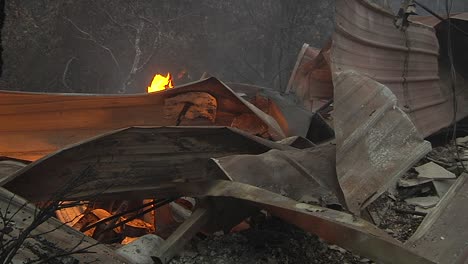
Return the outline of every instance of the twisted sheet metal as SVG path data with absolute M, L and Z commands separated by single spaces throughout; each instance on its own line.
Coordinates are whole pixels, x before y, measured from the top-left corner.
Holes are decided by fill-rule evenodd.
M 322 50 L 319 50 L 311 47 L 307 44 L 304 44 L 298 56 L 296 64 L 291 76 L 285 94 L 294 94 L 307 110 L 314 112 L 321 107 L 329 100 L 326 99 L 333 97 L 333 89 L 332 76 L 330 68 L 330 51 L 331 41 L 329 41 Z
M 240 83 L 228 83 L 227 85 L 234 91 L 250 102 L 254 102 L 258 100 L 267 102 L 264 109 L 258 105 L 256 106 L 275 119 L 278 123 L 284 133 L 288 136 L 306 136 L 311 122 L 312 113 L 297 103 L 294 97 L 282 94 L 279 92 L 268 88 L 252 85 Z
M 134 127 L 110 132 L 68 147 L 34 162 L 16 173 L 0 180 L 0 185 L 27 199 L 32 202 L 51 200 L 51 195 L 67 189 L 67 196 L 61 199 L 68 200 L 81 198 L 85 199 L 94 196 L 104 197 L 106 192 L 127 190 L 130 186 L 144 189 L 149 185 L 153 184 L 156 176 L 159 181 L 173 179 L 172 185 L 179 182 L 208 180 L 213 177 L 206 168 L 211 158 L 242 154 L 260 154 L 273 149 L 294 149 L 294 148 L 252 136 L 239 130 L 225 127 Z M 161 194 L 168 184 L 159 186 Z
M 335 105 L 334 116 L 337 150 L 336 162 L 338 179 L 342 189 L 349 209 L 354 213 L 358 214 L 373 201 L 389 188 L 391 183 L 394 182 L 414 164 L 422 158 L 432 149 L 429 142 L 424 141 L 407 115 L 397 107 L 397 99 L 388 88 L 370 78 L 351 71 L 347 71 L 342 73 L 335 78 Z
M 400 243 L 378 228 L 354 215 L 322 207 L 299 202 L 273 192 L 244 183 L 216 180 L 221 175 L 215 170 L 203 181 L 192 179 L 181 180 L 180 174 L 171 172 L 169 165 L 166 173 L 160 173 L 149 175 L 143 170 L 138 170 L 128 175 L 124 170 L 120 174 L 114 173 L 112 177 L 105 177 L 109 171 L 109 167 L 96 166 L 92 177 L 87 177 L 83 174 L 79 182 L 91 183 L 85 186 L 77 185 L 71 187 L 68 200 L 96 197 L 102 199 L 106 197 L 126 197 L 126 199 L 141 198 L 189 196 L 194 197 L 214 197 L 213 201 L 219 209 L 211 224 L 221 221 L 243 220 L 238 216 L 254 210 L 253 206 L 264 209 L 281 218 L 307 231 L 318 235 L 330 243 L 336 244 L 361 255 L 382 263 L 425 264 L 431 262 L 407 249 Z M 57 168 L 56 163 L 36 161 L 20 172 L 16 176 L 32 183 L 51 182 L 67 176 L 61 173 L 68 168 L 80 171 L 81 165 L 77 162 L 83 159 L 79 156 L 73 155 L 67 157 L 67 153 L 60 152 L 55 155 L 61 166 Z M 35 195 L 27 195 L 33 197 L 49 197 L 58 191 L 55 186 L 48 188 L 37 188 Z M 204 175 L 208 168 L 202 164 L 198 166 L 192 166 L 192 175 Z M 74 148 L 87 153 L 95 148 L 85 144 Z M 122 162 L 122 157 L 129 155 L 118 151 L 114 157 L 116 162 Z M 18 181 L 16 188 L 20 194 L 32 186 L 21 189 L 24 182 Z M 56 231 L 57 239 L 62 239 L 61 231 L 70 229 L 62 224 L 63 228 Z M 182 154 L 167 157 L 165 164 L 169 160 L 176 162 Z M 102 149 L 107 149 L 113 152 L 112 147 L 107 144 L 100 144 Z M 86 162 L 90 159 L 99 160 L 99 155 L 93 157 L 89 152 Z M 103 245 L 98 252 L 107 253 Z M 100 181 L 100 186 L 96 186 L 96 181 Z M 213 165 L 219 164 L 213 159 Z M 110 183 L 106 189 L 106 182 Z M 234 206 L 228 208 L 229 203 Z M 104 263 L 108 259 L 101 259 Z M 95 255 L 86 255 L 87 258 Z M 70 239 L 68 235 L 64 238 Z
M 286 137 L 275 119 L 238 96 L 228 87 L 214 77 L 161 92 L 148 94 L 118 95 L 75 94 L 55 94 L 0 91 L 0 156 L 5 156 L 22 159 L 35 160 L 66 146 L 106 132 L 131 126 L 169 126 L 178 124 L 176 118 L 169 118 L 164 115 L 165 100 L 181 94 L 193 92 L 206 92 L 217 99 L 216 121 L 206 125 L 231 126 L 236 118 L 244 114 L 251 116 L 255 125 L 267 128 L 266 136 L 278 140 Z

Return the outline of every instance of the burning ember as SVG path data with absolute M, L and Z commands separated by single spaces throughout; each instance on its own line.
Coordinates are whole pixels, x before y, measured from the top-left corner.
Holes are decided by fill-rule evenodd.
M 168 73 L 167 76 L 165 76 L 158 74 L 155 75 L 150 86 L 148 87 L 147 92 L 150 93 L 161 91 L 174 87 L 172 77 L 170 73 Z

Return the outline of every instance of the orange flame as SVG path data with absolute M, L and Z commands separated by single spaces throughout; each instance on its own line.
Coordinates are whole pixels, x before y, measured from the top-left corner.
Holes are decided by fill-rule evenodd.
M 147 89 L 148 93 L 154 93 L 152 92 L 162 91 L 174 87 L 172 77 L 170 73 L 169 72 L 165 78 L 163 75 L 157 74 L 154 77 L 151 84 Z

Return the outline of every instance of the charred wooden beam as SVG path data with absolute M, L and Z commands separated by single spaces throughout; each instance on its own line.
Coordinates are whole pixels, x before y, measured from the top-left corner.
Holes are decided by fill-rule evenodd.
M 190 218 L 184 221 L 167 240 L 163 243 L 161 247 L 153 258 L 156 263 L 166 264 L 185 246 L 204 225 L 206 225 L 212 216 L 211 211 L 209 207 L 200 207 L 195 210 L 190 217 Z

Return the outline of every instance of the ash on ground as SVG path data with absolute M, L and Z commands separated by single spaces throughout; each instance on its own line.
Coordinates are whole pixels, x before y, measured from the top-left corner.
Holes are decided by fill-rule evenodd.
M 181 255 L 173 259 L 170 263 L 173 264 L 215 264 L 259 263 L 278 264 L 283 263 L 288 264 L 321 263 L 350 263 L 365 263 L 370 261 L 355 255 L 339 247 L 332 245 L 328 245 L 322 241 L 316 236 L 309 234 L 276 218 L 272 218 L 263 223 L 258 226 L 236 233 L 218 236 L 211 236 L 204 239 L 199 238 L 193 239 Z
M 407 204 L 405 201 L 399 199 L 388 193 L 385 193 L 369 206 L 368 210 L 372 220 L 378 227 L 384 230 L 397 240 L 404 242 L 408 240 L 413 235 L 423 220 L 424 216 L 409 213 L 415 211 L 415 207 Z

